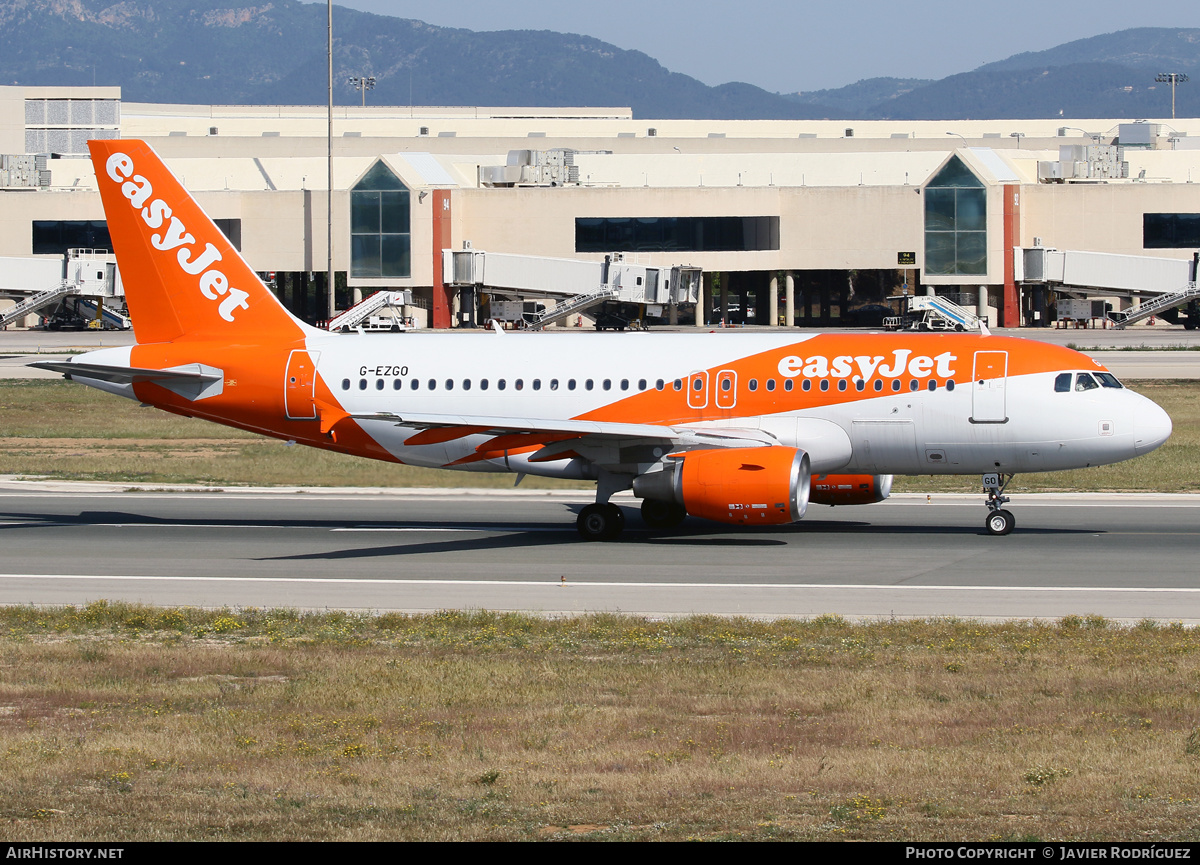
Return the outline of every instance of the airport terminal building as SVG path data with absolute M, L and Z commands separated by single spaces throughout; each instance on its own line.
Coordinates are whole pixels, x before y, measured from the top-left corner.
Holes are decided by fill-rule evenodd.
M 468 286 L 453 277 L 446 250 L 595 262 L 617 259 L 663 269 L 682 264 L 703 270 L 703 286 L 693 301 L 667 301 L 678 323 L 819 326 L 874 324 L 903 295 L 947 297 L 1001 327 L 1040 326 L 1056 317 L 1055 296 L 1104 297 L 1119 307 L 1136 306 L 1142 297 L 1185 288 L 1200 236 L 1200 120 L 800 121 L 659 120 L 634 118 L 628 109 L 336 107 L 332 127 L 332 193 L 327 158 L 329 131 L 325 106 L 221 106 L 124 103 L 117 87 L 0 87 L 0 292 L 16 299 L 38 287 L 22 284 L 23 261 L 61 262 L 68 250 L 110 248 L 87 140 L 130 136 L 148 141 L 291 310 L 312 322 L 324 321 L 379 289 L 410 291 L 427 327 L 471 326 L 487 316 L 488 282 Z M 331 298 L 326 279 L 331 236 L 335 287 Z

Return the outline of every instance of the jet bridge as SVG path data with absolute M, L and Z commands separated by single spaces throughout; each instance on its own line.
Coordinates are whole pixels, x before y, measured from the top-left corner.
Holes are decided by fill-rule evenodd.
M 1068 295 L 1125 297 L 1141 299 L 1140 305 L 1131 309 L 1109 313 L 1109 319 L 1119 328 L 1154 315 L 1177 318 L 1188 330 L 1200 326 L 1200 293 L 1195 285 L 1198 253 L 1188 260 L 1035 247 L 1023 250 L 1015 259 L 1024 266 L 1016 279 L 1026 284 L 1044 284 Z M 1187 306 L 1184 316 L 1175 310 Z
M 0 258 L 0 269 L 4 275 L 0 282 L 0 290 L 22 298 L 16 305 L 0 314 L 0 326 L 5 326 L 26 316 L 60 304 L 69 297 L 76 296 L 90 299 L 90 305 L 83 304 L 94 316 L 98 310 L 106 310 L 98 319 L 104 326 L 126 328 L 129 320 L 102 304 L 104 299 L 123 297 L 124 292 L 114 256 L 106 249 L 72 248 L 66 252 L 65 262 L 34 258 Z
M 607 255 L 603 261 L 592 261 L 497 253 L 467 248 L 462 250 L 446 250 L 443 254 L 443 280 L 448 285 L 464 288 L 470 287 L 498 298 L 515 300 L 552 299 L 557 304 L 531 321 L 526 317 L 524 325 L 534 330 L 608 303 L 634 304 L 644 308 L 649 315 L 660 316 L 671 309 L 698 303 L 702 284 L 701 268 L 685 265 L 667 267 L 651 266 L 629 261 L 620 254 Z

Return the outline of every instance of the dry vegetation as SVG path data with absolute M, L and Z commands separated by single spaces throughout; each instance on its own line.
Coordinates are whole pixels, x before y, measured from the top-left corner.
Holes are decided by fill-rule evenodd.
M 65 381 L 26 380 L 0 383 L 0 474 L 65 479 L 149 483 L 193 483 L 225 485 L 512 487 L 512 474 L 469 473 L 398 466 L 302 447 L 286 447 L 284 443 L 197 420 L 179 417 Z M 1018 492 L 1056 490 L 1097 490 L 1183 492 L 1200 491 L 1200 382 L 1139 382 L 1135 388 L 1165 406 L 1176 426 L 1168 444 L 1145 457 L 1111 466 L 1075 471 L 1018 476 L 1010 490 Z M 896 491 L 978 491 L 977 477 L 898 477 Z M 521 483 L 524 488 L 584 488 L 587 484 L 529 477 Z
M 853 625 L 834 617 L 769 623 L 701 618 L 660 622 L 611 615 L 565 620 L 480 613 L 407 616 L 300 615 L 289 611 L 156 609 L 98 602 L 84 609 L 0 609 L 0 834 L 4 839 L 496 839 L 585 838 L 1200 840 L 1200 632 L 1176 626 L 1120 628 L 1099 618 L 1072 618 L 1056 623 L 887 622 Z

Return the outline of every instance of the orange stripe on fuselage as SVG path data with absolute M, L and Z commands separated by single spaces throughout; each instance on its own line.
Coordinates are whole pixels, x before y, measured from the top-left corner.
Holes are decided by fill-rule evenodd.
M 1065 347 L 1017 338 L 968 334 L 891 335 L 869 334 L 820 334 L 810 339 L 742 357 L 699 371 L 708 374 L 705 408 L 691 408 L 688 401 L 689 378 L 682 379 L 684 387 L 676 392 L 670 380 L 663 391 L 648 390 L 580 415 L 577 419 L 672 425 L 766 415 L 853 403 L 910 392 L 910 382 L 916 379 L 924 392 L 930 378 L 936 380 L 940 391 L 950 379 L 959 387 L 971 382 L 975 352 L 1008 352 L 1007 376 L 1077 369 L 1105 369 L 1086 356 Z M 736 373 L 735 405 L 730 408 L 718 408 L 716 384 L 720 372 Z M 855 376 L 864 379 L 864 391 L 856 390 Z M 824 364 L 825 375 L 806 375 Z M 812 380 L 811 390 L 804 391 L 801 384 L 807 378 Z M 900 381 L 900 392 L 891 391 L 891 381 Z M 820 390 L 820 380 L 829 380 L 829 390 Z M 874 391 L 874 381 L 883 381 L 883 390 Z M 794 390 L 786 391 L 784 382 L 791 378 Z M 839 380 L 848 383 L 845 391 L 838 390 Z M 775 390 L 767 390 L 767 381 L 774 380 Z M 757 383 L 756 391 L 749 390 L 751 379 Z M 923 358 L 929 361 L 914 366 L 912 362 Z M 895 369 L 903 358 L 903 372 Z

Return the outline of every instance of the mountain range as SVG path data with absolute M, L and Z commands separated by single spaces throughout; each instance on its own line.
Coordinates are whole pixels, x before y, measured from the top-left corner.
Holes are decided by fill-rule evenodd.
M 368 102 L 387 105 L 570 106 L 630 106 L 638 118 L 753 119 L 979 119 L 1029 117 L 1170 117 L 1170 86 L 1154 82 L 1156 72 L 1200 73 L 1200 29 L 1136 28 L 1067 43 L 1045 51 L 1025 53 L 939 80 L 873 78 L 838 89 L 780 94 L 737 81 L 712 87 L 688 76 L 672 72 L 648 56 L 581 35 L 525 30 L 477 32 L 335 7 L 335 102 L 354 105 L 361 97 L 346 81 L 357 74 L 376 78 Z M 120 85 L 126 101 L 214 104 L 323 104 L 326 100 L 325 5 L 282 0 L 233 7 L 227 0 L 0 0 L 0 83 L 31 85 Z M 1200 79 L 1178 87 L 1177 111 L 1182 117 L 1200 114 Z

